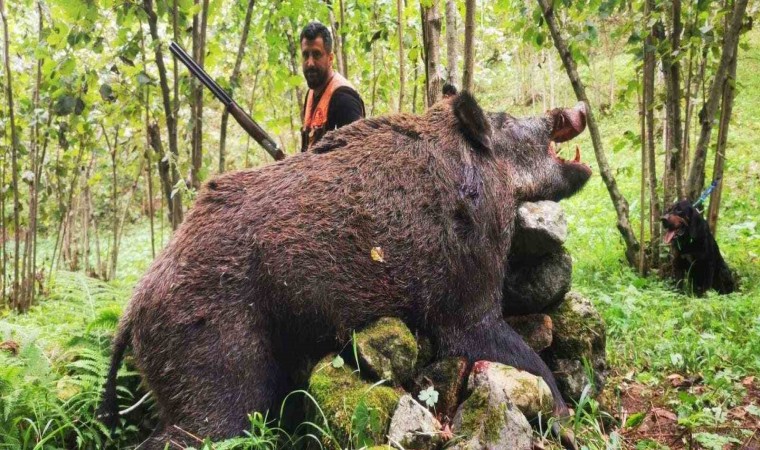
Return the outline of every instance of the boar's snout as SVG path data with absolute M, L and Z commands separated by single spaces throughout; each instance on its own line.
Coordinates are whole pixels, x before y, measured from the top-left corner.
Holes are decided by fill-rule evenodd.
M 584 131 L 586 124 L 587 108 L 584 102 L 580 102 L 572 108 L 556 108 L 549 113 L 552 118 L 552 124 L 551 139 L 557 142 L 563 142 L 574 138 Z

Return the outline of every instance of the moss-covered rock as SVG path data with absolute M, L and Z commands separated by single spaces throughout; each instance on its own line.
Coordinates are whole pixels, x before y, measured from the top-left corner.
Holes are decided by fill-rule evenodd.
M 549 366 L 555 373 L 560 389 L 567 400 L 577 402 L 585 385 L 590 383 L 583 361 L 588 361 L 593 375 L 593 382 L 598 392 L 603 387 L 607 370 L 605 345 L 606 341 L 606 330 L 603 320 L 590 301 L 578 293 L 569 292 L 565 297 L 563 302 L 548 312 L 554 324 L 553 343 L 543 354 Z
M 468 382 L 468 390 L 474 391 L 484 387 L 495 398 L 505 397 L 519 409 L 529 420 L 540 416 L 545 418 L 550 416 L 554 403 L 550 388 L 542 378 L 507 365 L 491 362 L 479 361 L 474 366 Z
M 412 379 L 418 355 L 418 345 L 412 333 L 401 320 L 394 318 L 382 318 L 360 332 L 356 334 L 356 346 L 361 363 L 376 377 L 389 380 L 397 386 L 406 383 Z
M 330 354 L 316 365 L 309 379 L 308 390 L 322 410 L 334 437 L 342 448 L 346 447 L 360 435 L 374 442 L 384 442 L 392 416 L 398 403 L 400 396 L 398 392 L 392 388 L 384 386 L 376 386 L 363 380 L 355 373 L 353 368 L 347 365 L 336 367 L 332 363 L 336 355 Z M 315 407 L 309 406 L 314 423 L 322 424 L 322 419 Z
M 438 401 L 435 407 L 436 412 L 449 417 L 453 417 L 459 404 L 459 401 L 467 380 L 468 370 L 468 364 L 466 358 L 460 357 L 449 357 L 437 361 L 422 369 L 415 380 L 415 394 L 431 386 L 439 393 Z
M 457 437 L 457 441 L 449 448 L 459 450 L 501 449 L 526 450 L 532 449 L 532 430 L 525 416 L 506 398 L 501 393 L 489 391 L 487 387 L 482 386 L 475 389 L 459 408 L 453 422 L 453 431 Z

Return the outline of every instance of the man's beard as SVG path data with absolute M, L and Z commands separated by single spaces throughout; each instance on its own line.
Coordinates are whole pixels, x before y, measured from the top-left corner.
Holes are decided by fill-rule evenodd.
M 326 71 L 321 71 L 318 69 L 308 69 L 303 72 L 309 88 L 314 89 L 318 88 L 323 85 L 326 81 L 327 77 Z

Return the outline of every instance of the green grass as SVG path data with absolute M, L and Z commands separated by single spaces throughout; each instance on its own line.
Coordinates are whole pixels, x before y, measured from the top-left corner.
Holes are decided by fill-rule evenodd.
M 754 103 L 760 96 L 760 31 L 752 31 L 750 50 L 741 52 L 738 74 L 740 92 L 735 105 L 730 134 L 722 208 L 717 237 L 726 260 L 739 274 L 742 291 L 730 295 L 693 298 L 677 293 L 666 283 L 654 277 L 641 278 L 623 262 L 623 244 L 615 226 L 616 218 L 601 178 L 597 174 L 580 194 L 564 202 L 570 229 L 567 246 L 574 259 L 574 289 L 590 297 L 606 321 L 608 334 L 607 350 L 614 381 L 623 378 L 652 386 L 662 385 L 671 373 L 700 377 L 705 388 L 698 392 L 667 391 L 662 402 L 678 414 L 682 423 L 698 432 L 701 427 L 725 424 L 725 409 L 736 405 L 747 393 L 739 381 L 760 371 L 760 233 L 757 226 L 760 208 L 760 168 L 754 144 L 760 134 L 760 112 Z M 18 357 L 0 350 L 0 448 L 98 448 L 105 442 L 105 431 L 92 419 L 108 361 L 109 337 L 137 279 L 146 271 L 151 260 L 147 226 L 140 224 L 127 230 L 116 279 L 106 284 L 77 273 L 57 272 L 47 288 L 48 294 L 24 316 L 5 312 L 0 321 L 0 341 L 12 340 L 21 344 Z M 627 129 L 637 133 L 637 117 L 632 104 L 601 118 L 601 129 L 608 157 L 622 192 L 631 203 L 631 219 L 638 230 L 639 149 L 629 148 L 613 152 L 613 144 Z M 601 411 L 593 400 L 587 400 L 577 416 L 578 434 L 589 448 L 616 448 L 620 437 L 605 438 Z M 252 436 L 224 444 L 221 448 L 271 448 L 269 425 L 252 416 Z M 121 371 L 122 397 L 129 403 L 140 397 L 135 373 Z M 140 433 L 134 422 L 120 430 L 112 446 L 138 442 Z M 578 141 L 587 160 L 593 157 L 587 132 Z

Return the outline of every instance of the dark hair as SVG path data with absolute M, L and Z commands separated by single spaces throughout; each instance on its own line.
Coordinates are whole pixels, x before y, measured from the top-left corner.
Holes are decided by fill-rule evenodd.
M 332 53 L 332 38 L 329 29 L 321 23 L 317 21 L 313 21 L 306 25 L 301 32 L 299 42 L 305 39 L 311 41 L 321 36 L 323 40 L 325 49 L 328 53 Z

